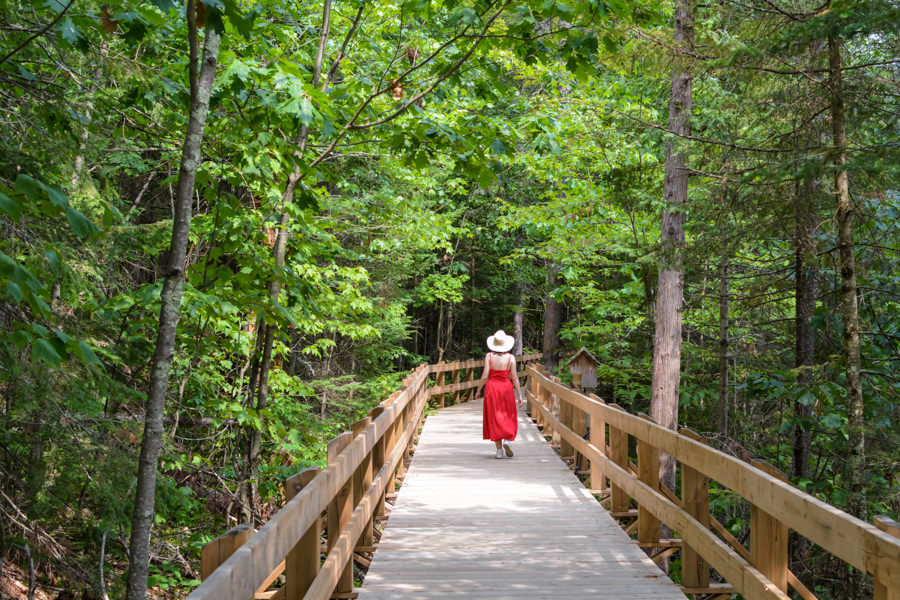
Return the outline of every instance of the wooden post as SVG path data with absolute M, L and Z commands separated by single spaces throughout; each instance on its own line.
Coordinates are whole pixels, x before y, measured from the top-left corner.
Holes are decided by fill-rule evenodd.
M 441 370 L 441 372 L 437 374 L 436 387 L 440 387 L 444 385 L 445 379 L 445 372 Z M 445 398 L 444 394 L 438 394 L 438 404 L 440 408 L 445 408 Z
M 565 426 L 571 429 L 573 428 L 574 407 L 568 402 L 561 398 L 559 400 L 559 418 L 561 423 Z M 566 439 L 561 437 L 560 440 L 560 457 L 569 457 L 574 455 L 574 447 Z
M 889 588 L 888 585 L 879 580 L 877 574 L 874 579 L 874 600 L 900 600 L 900 589 L 894 588 Z M 900 523 L 886 516 L 876 516 L 873 521 L 873 525 L 877 528 L 895 537 L 900 538 Z
M 583 438 L 587 432 L 587 416 L 585 412 L 579 408 L 573 406 L 571 407 L 572 413 L 572 428 L 576 434 Z M 576 451 L 576 461 L 578 454 Z M 586 460 L 583 456 L 582 461 Z M 583 462 L 582 463 L 582 468 L 584 468 Z
M 556 422 L 559 422 L 560 418 L 560 398 L 555 394 L 550 393 L 549 400 L 550 398 L 550 411 Z M 551 445 L 559 448 L 560 446 L 561 436 L 555 427 L 551 427 Z
M 627 433 L 609 424 L 609 446 L 610 458 L 614 463 L 627 471 L 629 469 L 628 448 L 628 437 Z M 624 489 L 610 483 L 611 493 L 611 501 L 610 510 L 614 512 L 623 512 L 629 510 L 629 505 L 628 496 Z M 624 410 L 616 404 L 610 404 L 610 406 L 619 410 Z
M 540 387 L 539 400 L 544 407 L 552 414 L 552 408 L 551 393 L 544 387 Z M 543 426 L 543 430 L 542 432 L 544 437 L 552 437 L 553 433 L 553 425 L 550 419 L 546 417 L 542 417 L 539 424 Z
M 385 492 L 379 502 L 376 510 L 380 509 L 380 512 L 376 512 L 376 517 L 384 517 L 386 513 L 385 498 L 387 494 L 392 494 L 394 491 L 395 470 L 391 470 L 388 476 L 385 488 Z M 385 457 L 389 456 L 393 451 L 395 443 L 395 435 L 396 427 L 392 424 L 386 428 L 383 440 L 384 452 Z M 384 407 L 386 411 L 390 405 Z
M 684 509 L 707 529 L 710 525 L 709 500 L 709 479 L 700 472 L 681 462 L 682 499 Z M 704 588 L 709 586 L 710 580 L 710 569 L 705 560 L 692 548 L 685 544 L 682 548 L 682 586 Z M 690 439 L 706 444 L 705 440 L 694 432 L 686 428 L 682 428 L 681 433 Z
M 373 457 L 371 452 L 364 459 L 354 474 L 353 479 L 353 506 L 354 510 L 368 490 L 373 481 Z M 371 417 L 366 417 L 351 425 L 351 431 L 354 439 L 361 434 L 368 427 L 372 420 Z M 358 545 L 364 546 L 368 546 L 372 545 L 373 531 L 367 526 L 359 540 Z M 371 519 L 368 526 L 372 525 Z
M 638 438 L 638 478 L 655 492 L 659 492 L 660 482 L 659 474 L 660 460 L 660 454 L 659 449 Z M 658 543 L 660 539 L 660 520 L 639 503 L 638 508 L 638 541 L 646 543 Z M 649 416 L 641 414 L 640 417 L 649 420 Z
M 230 556 L 253 535 L 254 531 L 251 525 L 245 523 L 235 527 L 204 546 L 201 552 L 201 579 L 205 580 Z
M 590 443 L 599 449 L 601 453 L 606 454 L 607 449 L 606 438 L 606 425 L 604 420 L 598 415 L 592 413 L 590 425 Z M 598 461 L 590 461 L 590 488 L 597 492 L 607 489 L 606 478 L 602 468 Z M 592 393 L 590 397 L 599 402 L 606 404 L 602 399 Z
M 375 443 L 372 453 L 372 467 L 373 473 L 377 473 L 381 469 L 385 462 L 386 455 L 385 450 L 385 434 Z M 385 511 L 385 499 L 383 491 L 376 504 L 372 519 L 370 521 L 364 537 L 369 536 L 373 536 L 374 522 L 374 517 L 380 517 L 384 515 Z M 385 407 L 381 406 L 377 406 L 368 413 L 373 422 L 384 412 Z M 373 539 L 369 537 L 367 541 L 368 545 L 372 545 Z
M 754 566 L 780 589 L 787 592 L 788 570 L 788 526 L 751 504 L 750 540 L 751 561 Z M 761 461 L 752 461 L 753 466 L 783 481 L 788 481 L 783 473 L 770 465 Z
M 321 550 L 320 546 L 321 518 L 317 518 L 295 546 L 287 555 L 285 565 L 285 600 L 301 600 L 306 593 L 319 571 Z M 312 466 L 289 478 L 285 483 L 285 499 L 287 504 L 304 487 L 308 485 L 321 470 L 319 466 Z
M 468 383 L 474 382 L 474 373 L 476 369 L 472 368 L 467 369 L 467 373 L 465 381 Z M 466 401 L 468 402 L 474 400 L 475 388 L 470 388 L 466 393 Z
M 460 380 L 460 370 L 457 369 L 453 371 L 452 380 L 453 385 L 459 384 Z M 456 390 L 453 394 L 454 400 L 454 404 L 459 404 L 461 400 L 461 394 L 460 390 Z
M 342 530 L 347 523 L 353 511 L 353 500 L 354 494 L 352 477 L 338 492 L 329 505 L 327 511 L 327 549 L 329 553 L 336 543 Z M 327 459 L 329 466 L 333 463 L 342 451 L 351 443 L 353 436 L 352 432 L 344 432 L 327 444 Z M 352 561 L 348 561 L 335 589 L 336 593 L 352 593 L 353 580 Z

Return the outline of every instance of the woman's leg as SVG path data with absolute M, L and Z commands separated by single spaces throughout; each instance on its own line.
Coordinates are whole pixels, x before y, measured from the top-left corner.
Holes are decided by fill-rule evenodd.
M 496 449 L 501 449 L 502 440 L 496 440 L 494 441 Z

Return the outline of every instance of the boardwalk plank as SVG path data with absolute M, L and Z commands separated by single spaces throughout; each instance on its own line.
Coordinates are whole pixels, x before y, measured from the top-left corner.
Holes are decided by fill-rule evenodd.
M 648 600 L 684 600 L 681 592 L 627 536 L 544 441 L 539 430 L 520 411 L 518 439 L 513 443 L 515 457 L 495 460 L 492 443 L 481 440 L 481 402 L 473 402 L 450 407 L 427 419 L 413 460 L 360 592 L 359 600 L 440 599 L 543 600 L 577 598 Z

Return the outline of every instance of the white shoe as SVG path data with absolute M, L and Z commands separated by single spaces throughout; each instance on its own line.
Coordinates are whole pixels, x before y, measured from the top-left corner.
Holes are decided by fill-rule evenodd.
M 503 449 L 505 452 L 507 457 L 513 457 L 514 453 L 508 440 L 503 440 L 502 445 Z
M 495 458 L 500 459 L 504 458 L 503 457 L 503 453 L 502 449 L 498 448 L 496 452 Z

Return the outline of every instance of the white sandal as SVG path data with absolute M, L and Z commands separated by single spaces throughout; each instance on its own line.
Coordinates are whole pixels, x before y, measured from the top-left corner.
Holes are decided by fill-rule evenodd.
M 508 440 L 503 440 L 502 445 L 507 457 L 513 457 L 514 453 Z

